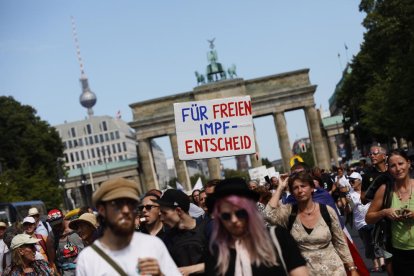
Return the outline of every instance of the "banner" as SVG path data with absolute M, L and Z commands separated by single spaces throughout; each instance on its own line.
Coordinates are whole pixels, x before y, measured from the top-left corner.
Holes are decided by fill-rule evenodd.
M 250 96 L 239 97 L 180 103 L 174 103 L 175 122 L 178 147 L 179 160 L 189 160 L 228 156 L 250 154 L 255 153 L 255 145 L 253 124 L 252 111 Z

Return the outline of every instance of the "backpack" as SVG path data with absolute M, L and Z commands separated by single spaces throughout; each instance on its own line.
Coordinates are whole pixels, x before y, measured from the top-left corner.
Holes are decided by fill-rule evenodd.
M 331 227 L 332 221 L 326 205 L 324 204 L 319 203 L 320 208 L 320 212 L 322 217 L 327 225 L 328 225 L 329 229 L 331 232 L 332 234 Z M 297 204 L 293 204 L 292 207 L 292 209 L 288 219 L 288 226 L 287 228 L 289 232 L 291 231 L 293 224 L 297 216 L 298 210 L 298 206 Z

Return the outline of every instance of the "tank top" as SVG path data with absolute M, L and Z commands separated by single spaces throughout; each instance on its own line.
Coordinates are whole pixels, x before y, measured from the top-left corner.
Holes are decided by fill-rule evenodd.
M 392 241 L 392 247 L 403 250 L 414 250 L 414 218 L 409 218 L 411 219 L 406 219 L 402 221 L 392 221 L 391 225 Z M 399 209 L 403 208 L 407 208 L 414 211 L 414 196 L 411 196 L 411 199 L 403 202 L 400 200 L 395 192 L 393 192 L 392 199 L 391 208 Z

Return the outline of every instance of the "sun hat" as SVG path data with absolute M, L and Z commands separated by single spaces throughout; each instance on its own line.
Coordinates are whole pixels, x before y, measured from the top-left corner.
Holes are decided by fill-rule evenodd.
M 136 182 L 122 178 L 114 178 L 103 182 L 101 186 L 95 191 L 92 197 L 92 202 L 95 207 L 99 201 L 108 201 L 120 198 L 129 198 L 134 200 L 139 201 L 139 194 L 138 185 Z
M 258 201 L 260 197 L 258 193 L 249 189 L 245 180 L 241 178 L 229 178 L 220 181 L 215 188 L 214 193 L 208 196 L 206 200 L 206 204 L 209 211 L 212 211 L 217 200 L 229 196 L 234 195 L 248 198 L 254 201 Z
M 30 216 L 39 215 L 39 211 L 38 210 L 36 207 L 33 207 L 29 209 L 28 212 L 28 216 Z
M 80 223 L 84 222 L 90 225 L 95 229 L 97 229 L 97 220 L 95 215 L 91 213 L 84 213 L 77 219 L 72 220 L 69 224 L 69 227 L 74 230 L 78 230 L 77 229 Z
M 360 173 L 356 172 L 353 172 L 350 176 L 349 174 L 349 178 L 352 179 L 360 179 L 358 180 L 362 181 L 362 177 Z
M 26 216 L 23 220 L 22 224 L 28 223 L 33 224 L 35 224 L 35 219 L 33 217 L 29 216 L 27 218 Z
M 0 227 L 7 228 L 8 227 L 6 223 L 1 221 L 0 222 Z
M 11 249 L 15 249 L 25 244 L 35 244 L 41 240 L 39 239 L 34 238 L 27 234 L 18 234 L 12 239 L 11 244 Z

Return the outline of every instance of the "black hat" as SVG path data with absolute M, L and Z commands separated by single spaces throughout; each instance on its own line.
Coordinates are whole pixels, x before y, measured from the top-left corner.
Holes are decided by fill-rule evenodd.
M 210 212 L 213 211 L 214 206 L 217 200 L 221 198 L 233 195 L 249 198 L 255 202 L 259 200 L 259 194 L 254 191 L 250 190 L 247 185 L 246 181 L 241 178 L 228 178 L 230 179 L 221 180 L 216 186 L 213 194 L 208 196 L 206 200 L 207 207 Z
M 172 207 L 170 208 L 180 207 L 183 211 L 188 212 L 189 210 L 190 204 L 190 200 L 188 196 L 183 192 L 179 190 L 171 189 L 166 190 L 160 199 L 155 200 L 151 200 L 159 204 L 161 205 L 159 206 Z

